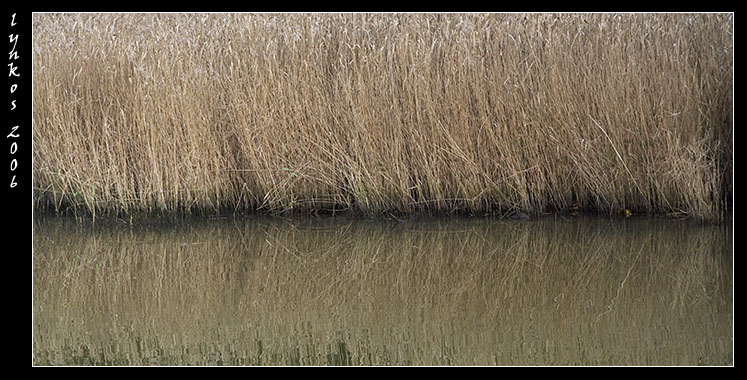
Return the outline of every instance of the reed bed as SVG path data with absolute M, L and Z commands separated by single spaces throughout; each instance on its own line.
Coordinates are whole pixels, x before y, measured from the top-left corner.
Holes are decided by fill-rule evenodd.
M 435 212 L 495 213 L 516 209 L 531 213 L 579 211 L 685 215 L 705 220 L 723 220 L 731 215 L 733 191 L 733 14 L 41 14 L 33 15 L 33 159 L 35 199 L 37 209 L 89 214 L 182 213 L 219 213 L 227 211 L 306 212 L 347 209 L 369 214 Z

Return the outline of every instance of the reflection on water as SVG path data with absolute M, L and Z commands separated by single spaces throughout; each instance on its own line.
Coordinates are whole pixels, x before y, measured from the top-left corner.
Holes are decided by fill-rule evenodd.
M 33 265 L 33 363 L 39 365 L 583 365 L 729 365 L 733 363 L 732 254 L 732 227 L 699 226 L 670 220 L 553 219 L 512 222 L 461 219 L 413 221 L 404 224 L 330 219 L 308 220 L 260 219 L 201 221 L 164 226 L 84 226 L 60 217 L 35 221 Z

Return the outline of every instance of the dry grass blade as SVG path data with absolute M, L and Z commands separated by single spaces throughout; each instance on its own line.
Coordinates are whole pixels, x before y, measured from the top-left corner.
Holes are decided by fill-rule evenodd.
M 92 14 L 35 14 L 33 41 L 33 123 L 35 200 L 39 208 L 88 214 L 181 213 L 264 210 L 274 212 L 352 209 L 377 215 L 435 212 L 501 213 L 517 208 L 529 213 L 575 210 L 610 213 L 683 214 L 705 220 L 723 220 L 731 215 L 733 191 L 733 14 Z

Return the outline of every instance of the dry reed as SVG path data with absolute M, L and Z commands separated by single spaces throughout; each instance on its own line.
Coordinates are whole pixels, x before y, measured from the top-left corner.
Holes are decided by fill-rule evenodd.
M 332 208 L 360 210 L 367 214 L 463 211 L 476 214 L 518 209 L 533 213 L 579 210 L 614 213 L 629 209 L 636 213 L 689 215 L 704 220 L 722 220 L 731 214 L 733 149 L 733 14 L 56 14 L 34 14 L 33 119 L 35 200 L 39 209 L 97 214 L 129 214 L 142 212 L 309 211 Z

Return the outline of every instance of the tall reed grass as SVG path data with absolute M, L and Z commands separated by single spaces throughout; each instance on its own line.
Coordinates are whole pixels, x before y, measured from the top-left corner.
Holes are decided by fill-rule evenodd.
M 638 213 L 687 215 L 706 220 L 722 220 L 731 213 L 733 150 L 733 14 L 66 14 L 35 14 L 33 29 L 33 163 L 36 206 L 41 209 L 99 214 L 129 214 L 143 212 L 186 213 L 261 210 L 274 212 L 352 209 L 369 213 L 412 213 L 421 211 L 487 213 L 518 209 L 533 213 L 579 210 L 616 213 L 626 208 Z

